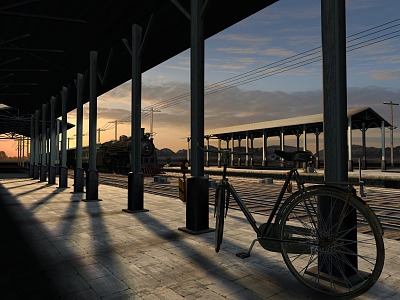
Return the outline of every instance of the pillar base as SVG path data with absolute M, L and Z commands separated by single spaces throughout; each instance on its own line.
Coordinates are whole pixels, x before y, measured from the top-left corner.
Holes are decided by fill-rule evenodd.
M 221 161 L 219 159 L 217 164 L 218 168 L 222 167 L 221 166 Z
M 128 177 L 128 205 L 127 209 L 123 209 L 122 211 L 130 213 L 139 212 L 145 212 L 149 210 L 144 209 L 144 176 L 142 172 L 129 172 Z
M 59 184 L 59 188 L 67 188 L 68 186 L 68 169 L 65 167 L 61 167 L 60 170 Z
M 39 179 L 39 165 L 34 165 L 33 179 Z
M 354 164 L 353 166 L 353 161 L 352 160 L 348 160 L 348 170 L 349 172 L 353 172 Z
M 41 165 L 40 168 L 40 182 L 45 182 L 47 178 L 47 166 L 43 165 Z
M 364 158 L 361 162 L 361 166 L 363 170 L 367 170 L 367 162 Z
M 210 166 L 209 161 L 206 161 L 205 166 L 208 167 Z
M 54 166 L 50 166 L 49 171 L 48 184 L 55 184 L 56 182 L 56 171 Z
M 386 170 L 386 160 L 381 160 L 381 170 Z
M 33 176 L 34 172 L 34 167 L 31 163 L 29 166 L 29 177 L 32 178 L 33 178 L 34 174 Z
M 76 168 L 74 171 L 74 193 L 83 193 L 84 191 L 84 170 L 81 168 Z
M 86 199 L 82 201 L 99 201 L 98 196 L 98 171 L 96 170 L 88 170 L 86 173 Z
M 192 234 L 199 234 L 209 232 L 215 230 L 210 228 L 209 227 L 209 195 L 208 180 L 204 177 L 191 177 L 187 179 L 187 191 L 186 214 L 186 227 L 179 228 L 179 230 Z
M 262 163 L 263 168 L 264 167 L 268 166 L 267 160 L 263 160 Z

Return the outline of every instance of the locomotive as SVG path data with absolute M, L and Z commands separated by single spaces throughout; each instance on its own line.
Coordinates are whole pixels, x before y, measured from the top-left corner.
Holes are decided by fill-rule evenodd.
M 96 166 L 98 171 L 101 172 L 123 174 L 127 174 L 131 171 L 130 162 L 131 138 L 123 135 L 121 135 L 119 141 L 109 141 L 101 144 L 97 144 L 96 161 Z M 141 150 L 141 170 L 145 175 L 150 176 L 156 175 L 162 173 L 162 165 L 158 164 L 157 155 L 153 140 L 148 133 L 144 134 L 144 130 L 142 127 Z M 76 149 L 67 149 L 67 168 L 75 168 L 76 162 Z M 82 167 L 87 170 L 89 158 L 89 147 L 82 147 Z

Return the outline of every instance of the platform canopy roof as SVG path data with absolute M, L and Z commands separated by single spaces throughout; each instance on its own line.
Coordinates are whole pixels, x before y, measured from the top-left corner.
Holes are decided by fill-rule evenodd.
M 2 0 L 0 4 L 0 102 L 18 110 L 23 114 L 31 114 L 40 109 L 43 103 L 48 103 L 51 96 L 59 97 L 62 86 L 69 87 L 67 106 L 68 112 L 76 108 L 76 90 L 73 82 L 78 73 L 86 74 L 89 66 L 89 54 L 91 50 L 98 51 L 98 65 L 99 71 L 98 96 L 129 80 L 131 76 L 131 57 L 126 45 L 131 43 L 131 31 L 133 23 L 142 26 L 146 41 L 143 47 L 142 64 L 142 72 L 152 68 L 190 47 L 190 19 L 182 11 L 190 12 L 190 0 L 119 0 L 115 1 L 79 0 Z M 204 0 L 204 33 L 207 38 L 233 25 L 277 1 L 278 0 L 251 0 L 241 1 L 221 0 Z M 56 117 L 61 116 L 61 108 L 59 103 L 56 109 Z M 84 88 L 84 101 L 87 102 L 88 88 Z M 19 132 L 29 137 L 30 132 Z
M 246 133 L 248 133 L 249 137 L 258 138 L 262 137 L 264 131 L 267 137 L 276 136 L 280 136 L 282 129 L 285 135 L 290 135 L 303 134 L 303 130 L 307 133 L 323 132 L 323 113 L 318 114 L 282 119 L 256 123 L 239 125 L 222 128 L 219 128 L 205 131 L 205 136 L 211 138 L 219 138 L 223 140 L 232 139 L 232 133 L 235 139 L 246 139 Z M 349 109 L 347 112 L 347 117 L 352 119 L 352 129 L 362 129 L 364 123 L 365 129 L 381 127 L 383 121 L 386 128 L 391 125 L 372 109 L 368 107 L 361 107 L 359 108 Z

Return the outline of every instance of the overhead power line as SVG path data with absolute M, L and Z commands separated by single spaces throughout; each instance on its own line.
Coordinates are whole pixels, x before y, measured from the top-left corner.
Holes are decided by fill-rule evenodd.
M 205 96 L 220 92 L 226 90 L 276 75 L 308 65 L 320 62 L 322 61 L 322 47 L 316 47 L 291 56 L 246 72 L 209 85 L 205 89 Z M 348 36 L 347 42 L 346 53 L 399 37 L 400 35 L 400 18 L 370 28 Z M 142 118 L 149 116 L 151 107 L 154 110 L 159 110 L 187 102 L 190 98 L 190 91 L 164 100 L 143 109 L 148 111 L 142 113 Z M 113 129 L 112 123 L 108 123 L 101 128 L 106 130 Z M 126 122 L 131 122 L 131 115 L 120 120 Z M 397 29 L 389 33 L 388 30 Z

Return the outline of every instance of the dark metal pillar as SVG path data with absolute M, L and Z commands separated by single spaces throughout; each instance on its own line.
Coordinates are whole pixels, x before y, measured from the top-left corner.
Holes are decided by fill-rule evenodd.
M 51 97 L 50 102 L 50 155 L 49 166 L 50 164 L 48 182 L 50 184 L 55 184 L 56 178 L 56 172 L 55 168 L 56 154 L 56 126 L 55 111 L 56 97 Z
M 210 231 L 209 226 L 209 202 L 208 179 L 204 177 L 204 155 L 203 151 L 204 145 L 204 52 L 204 18 L 203 14 L 204 8 L 204 0 L 191 0 L 191 14 L 190 18 L 191 24 L 191 140 L 191 177 L 187 179 L 187 194 L 186 217 L 186 227 L 179 229 L 192 234 L 198 234 Z
M 323 73 L 323 102 L 324 124 L 324 141 L 325 147 L 324 168 L 326 181 L 339 182 L 348 181 L 347 160 L 347 141 L 346 137 L 347 125 L 347 94 L 346 71 L 346 55 L 345 0 L 321 0 L 322 24 Z M 342 221 L 343 230 L 348 229 L 349 234 L 345 237 L 351 240 L 356 240 L 356 231 L 349 228 L 356 228 L 357 221 L 355 212 L 350 214 Z M 357 267 L 357 255 L 350 255 L 346 257 L 348 261 L 346 265 L 351 267 L 342 266 L 350 276 Z M 319 208 L 322 219 L 333 217 L 327 215 L 327 211 L 331 211 L 331 205 L 330 201 L 321 201 Z M 339 272 L 334 265 L 325 265 L 325 267 L 321 267 L 321 271 L 332 272 Z M 355 243 L 348 246 L 350 252 L 357 253 L 357 245 Z M 332 261 L 326 254 L 319 257 L 320 261 Z M 337 216 L 339 216 L 342 209 L 343 208 L 336 204 Z
M 297 150 L 298 152 L 300 149 L 300 138 L 301 134 L 298 129 L 296 132 Z
M 132 85 L 131 112 L 132 115 L 131 130 L 131 171 L 128 175 L 128 208 L 122 210 L 129 213 L 136 212 L 143 212 L 148 210 L 144 209 L 144 179 L 143 174 L 141 171 L 141 96 L 142 80 L 141 61 L 140 50 L 142 43 L 142 27 L 136 24 L 132 26 Z
M 348 118 L 348 131 L 347 129 L 348 137 L 348 171 L 353 171 L 353 167 L 352 152 L 352 118 L 350 115 Z
M 187 139 L 187 156 L 186 158 L 190 166 L 190 142 L 191 138 L 189 136 Z
M 234 164 L 234 152 L 233 154 L 234 150 L 234 146 L 235 148 L 234 143 L 234 133 L 232 133 L 231 138 L 232 142 L 231 151 L 232 151 L 231 158 L 231 165 L 233 168 Z
M 264 167 L 268 165 L 267 154 L 267 138 L 266 131 L 267 130 L 263 129 L 262 140 L 262 150 L 263 148 L 262 157 L 262 166 L 264 166 Z
M 39 110 L 36 110 L 35 115 L 35 133 L 34 146 L 35 150 L 34 159 L 34 170 L 33 179 L 39 179 L 39 136 Z
M 367 166 L 366 149 L 366 129 L 364 121 L 362 124 L 362 130 L 361 128 L 362 134 L 362 162 L 361 160 L 362 168 L 363 170 L 367 170 Z
M 62 129 L 61 152 L 61 164 L 60 168 L 59 185 L 60 188 L 67 188 L 68 186 L 68 178 L 67 161 L 66 163 L 67 157 L 66 145 L 67 141 L 67 89 L 66 87 L 62 87 L 61 93 L 62 107 Z
M 385 144 L 385 121 L 382 121 L 381 130 L 381 149 L 382 153 L 381 160 L 381 170 L 386 170 L 386 161 Z
M 83 79 L 83 75 L 78 72 L 76 81 L 77 99 L 77 105 L 76 128 L 76 163 L 74 171 L 74 193 L 83 193 L 84 189 L 84 171 L 82 167 L 82 148 L 83 126 L 83 103 L 82 99 Z
M 218 153 L 217 156 L 218 157 L 217 160 L 218 160 L 217 165 L 220 169 L 221 165 L 221 153 Z M 218 151 L 221 151 L 221 139 L 219 135 L 218 138 Z
M 316 159 L 315 163 L 315 167 L 318 168 L 320 167 L 320 163 L 319 148 L 319 137 L 320 133 L 317 127 L 316 129 L 315 135 L 316 137 L 316 146 L 315 161 Z
M 209 167 L 210 166 L 209 159 L 209 153 L 210 152 L 206 152 L 206 167 Z M 208 151 L 209 149 L 209 144 L 210 136 L 207 136 L 205 137 L 207 142 L 206 145 L 206 150 Z
M 238 138 L 238 150 L 239 148 L 238 152 L 240 153 L 241 151 L 241 140 L 242 140 L 240 136 Z M 238 166 L 241 166 L 241 156 L 239 153 L 238 158 Z
M 246 132 L 246 155 L 245 166 L 248 167 L 249 165 L 249 155 L 247 153 L 249 153 L 249 136 L 248 132 Z
M 46 156 L 46 140 L 47 142 L 46 133 L 46 112 L 47 108 L 46 104 L 42 104 L 42 139 L 41 143 L 42 147 L 41 159 L 40 176 L 40 181 L 42 182 L 46 181 L 47 177 L 47 173 Z
M 90 51 L 89 84 L 89 162 L 88 169 L 86 177 L 86 199 L 83 201 L 98 201 L 98 173 L 96 163 L 96 157 L 97 145 L 96 141 L 97 111 L 97 64 L 98 51 Z
M 30 127 L 31 125 L 30 132 L 30 151 L 29 170 L 29 177 L 32 178 L 33 178 L 34 170 L 34 133 L 34 113 L 33 115 L 32 113 Z
M 56 160 L 55 165 L 56 171 L 56 175 L 59 175 L 60 173 L 60 131 L 61 121 L 57 119 L 56 120 L 56 149 L 55 147 L 56 153 Z
M 250 145 L 251 153 L 255 152 L 254 151 L 254 138 L 253 134 L 251 134 L 250 139 L 250 143 L 251 143 Z M 250 166 L 253 167 L 254 165 L 254 156 L 252 153 L 250 156 Z

